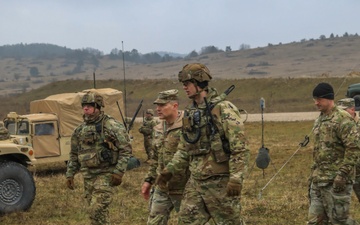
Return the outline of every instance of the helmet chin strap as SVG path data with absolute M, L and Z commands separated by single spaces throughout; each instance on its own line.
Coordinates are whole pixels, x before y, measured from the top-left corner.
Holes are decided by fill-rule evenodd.
M 196 97 L 200 95 L 203 91 L 207 91 L 208 89 L 208 87 L 206 87 L 203 89 L 199 90 L 199 87 L 195 81 L 194 84 L 194 85 L 196 89 L 196 93 L 194 95 L 190 96 L 189 97 L 189 98 L 194 100 Z

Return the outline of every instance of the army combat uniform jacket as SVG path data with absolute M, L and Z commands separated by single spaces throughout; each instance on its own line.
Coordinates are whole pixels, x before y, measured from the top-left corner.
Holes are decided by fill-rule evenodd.
M 330 115 L 321 114 L 316 120 L 313 127 L 314 139 L 314 146 L 313 155 L 314 163 L 312 167 L 313 170 L 312 177 L 313 182 L 326 185 L 333 182 L 337 174 L 339 174 L 347 178 L 348 183 L 351 183 L 354 166 L 357 160 L 360 149 L 360 137 L 355 121 L 346 111 L 342 110 L 335 106 L 330 114 Z
M 125 130 L 124 125 L 107 115 L 101 113 L 100 117 L 96 121 L 90 122 L 85 122 L 76 128 L 71 138 L 71 146 L 70 157 L 66 174 L 66 177 L 73 177 L 79 170 L 84 173 L 84 179 L 87 175 L 105 173 L 114 173 L 122 175 L 125 172 L 129 158 L 133 152 L 130 144 L 128 135 Z
M 161 123 L 154 127 L 153 134 L 152 148 L 154 153 L 150 167 L 149 171 L 145 179 L 146 182 L 153 183 L 156 178 L 158 173 L 162 171 L 165 167 L 172 159 L 177 150 L 177 147 L 180 140 L 183 116 L 183 112 L 179 110 L 179 114 L 177 119 L 174 123 L 169 126 L 163 120 Z M 168 183 L 168 190 L 165 190 L 170 194 L 182 194 L 189 176 L 189 172 L 187 166 L 183 171 L 173 176 L 171 180 Z
M 205 180 L 214 176 L 227 176 L 242 184 L 244 174 L 247 169 L 249 154 L 249 150 L 247 146 L 247 141 L 245 137 L 243 124 L 237 107 L 230 102 L 225 100 L 225 94 L 219 96 L 215 88 L 209 88 L 207 99 L 208 103 L 214 106 L 211 112 L 213 119 L 213 126 L 209 125 L 210 116 L 207 113 L 205 102 L 199 105 L 192 104 L 185 109 L 181 139 L 177 151 L 172 160 L 165 168 L 173 174 L 181 173 L 184 167 L 189 166 L 192 178 L 198 180 Z M 215 128 L 217 132 L 213 132 Z
M 153 118 L 149 119 L 148 118 L 144 118 L 143 124 L 142 125 L 139 129 L 139 132 L 143 134 L 145 139 L 146 137 L 147 139 L 151 138 L 153 127 L 157 125 L 157 121 Z

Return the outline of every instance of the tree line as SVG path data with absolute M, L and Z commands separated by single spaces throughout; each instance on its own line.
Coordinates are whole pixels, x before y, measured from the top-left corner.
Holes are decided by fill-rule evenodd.
M 196 57 L 200 55 L 219 52 L 223 52 L 224 51 L 214 46 L 208 46 L 202 47 L 199 53 L 194 50 L 185 56 L 178 54 L 153 52 L 144 54 L 140 53 L 137 49 L 133 49 L 130 51 L 122 51 L 115 48 L 111 50 L 110 54 L 106 55 L 101 51 L 92 48 L 72 49 L 51 44 L 36 43 L 32 44 L 25 44 L 22 43 L 18 44 L 0 46 L 0 59 L 11 58 L 18 60 L 25 58 L 35 58 L 41 60 L 57 58 L 64 58 L 65 60 L 81 62 L 88 61 L 96 66 L 99 62 L 99 59 L 106 57 L 113 60 L 123 59 L 126 61 L 136 63 L 148 64 L 172 61 L 187 58 Z M 231 47 L 227 46 L 225 51 L 231 51 Z M 244 43 L 241 48 L 244 48 Z

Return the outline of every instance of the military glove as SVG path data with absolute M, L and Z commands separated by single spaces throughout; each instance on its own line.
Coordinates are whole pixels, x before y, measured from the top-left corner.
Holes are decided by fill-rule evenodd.
M 333 190 L 336 194 L 337 193 L 344 191 L 346 187 L 346 178 L 340 175 L 337 175 L 334 180 L 333 185 Z
M 226 188 L 227 196 L 231 197 L 235 196 L 239 196 L 239 197 L 241 196 L 242 184 L 231 179 L 230 179 L 228 183 Z
M 113 173 L 111 176 L 110 183 L 111 186 L 118 186 L 122 183 L 122 179 L 123 175 Z
M 159 186 L 160 189 L 166 189 L 167 182 L 172 178 L 172 173 L 168 171 L 165 169 L 159 174 L 161 175 L 158 175 L 156 179 L 155 184 Z
M 74 190 L 74 178 L 72 177 L 68 177 L 66 181 L 66 185 L 69 189 Z

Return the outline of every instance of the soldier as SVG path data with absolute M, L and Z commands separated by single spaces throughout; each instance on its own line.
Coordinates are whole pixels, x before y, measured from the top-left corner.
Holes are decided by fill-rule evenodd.
M 354 119 L 357 124 L 359 119 L 359 118 L 356 113 L 355 108 L 355 100 L 352 98 L 346 98 L 338 100 L 337 104 L 338 108 L 342 109 L 348 112 Z
M 144 162 L 147 162 L 151 157 L 151 149 L 152 131 L 153 127 L 158 124 L 154 118 L 153 119 L 154 113 L 153 109 L 147 109 L 146 111 L 145 118 L 143 118 L 143 125 L 139 128 L 139 132 L 143 134 L 144 138 L 144 146 L 147 156 L 147 160 Z
M 337 102 L 338 108 L 340 108 L 348 112 L 354 119 L 358 126 L 358 129 L 360 129 L 359 126 L 359 118 L 356 113 L 355 108 L 355 100 L 352 98 L 344 98 L 346 99 L 342 99 Z M 360 161 L 358 161 L 356 167 L 355 177 L 355 181 L 353 185 L 353 189 L 356 195 L 359 202 L 360 202 Z
M 170 161 L 177 150 L 177 146 L 180 140 L 182 124 L 183 112 L 178 110 L 178 90 L 174 89 L 161 92 L 155 101 L 157 114 L 162 121 L 161 123 L 154 127 L 152 144 L 154 152 L 152 162 L 150 168 L 143 184 L 141 193 L 146 200 L 148 200 L 151 187 L 157 176 L 157 171 L 163 170 L 169 161 Z M 156 186 L 151 196 L 150 203 L 150 212 L 147 224 L 152 225 L 156 224 L 167 225 L 171 211 L 174 209 L 179 212 L 183 191 L 189 176 L 188 168 L 186 168 L 177 174 L 169 181 L 168 185 L 164 190 L 160 187 Z
M 225 99 L 226 95 L 217 93 L 216 89 L 208 86 L 211 77 L 209 69 L 201 63 L 186 64 L 177 76 L 182 84 L 187 96 L 193 101 L 186 107 L 184 114 L 181 141 L 178 146 L 178 151 L 157 178 L 156 183 L 160 186 L 166 186 L 167 181 L 188 166 L 191 174 L 185 188 L 179 214 L 179 224 L 206 224 L 211 218 L 215 224 L 234 224 L 239 225 L 243 223 L 240 213 L 241 209 L 240 199 L 244 174 L 247 170 L 249 151 L 244 132 L 244 126 L 239 111 L 235 105 Z
M 327 83 L 320 83 L 313 89 L 313 97 L 316 106 L 321 113 L 315 121 L 313 129 L 314 141 L 313 160 L 310 190 L 309 194 L 310 198 L 310 205 L 308 213 L 308 224 L 358 224 L 354 220 L 349 217 L 349 209 L 351 198 L 353 168 L 357 159 L 357 155 L 360 149 L 360 145 L 359 140 L 360 136 L 354 119 L 346 112 L 338 108 L 334 102 L 334 92 L 332 86 Z
M 89 205 L 89 211 L 91 224 L 109 224 L 109 206 L 112 201 L 113 191 L 113 187 L 120 185 L 127 166 L 128 160 L 132 153 L 132 149 L 128 135 L 123 125 L 111 117 L 105 114 L 101 109 L 104 105 L 102 96 L 94 92 L 88 92 L 83 97 L 81 103 L 83 111 L 84 122 L 74 130 L 71 139 L 71 145 L 70 158 L 67 165 L 66 180 L 67 187 L 72 190 L 74 189 L 74 175 L 79 171 L 83 174 L 85 198 Z
M 10 138 L 10 135 L 7 129 L 4 124 L 4 122 L 0 121 L 0 140 L 5 140 Z

